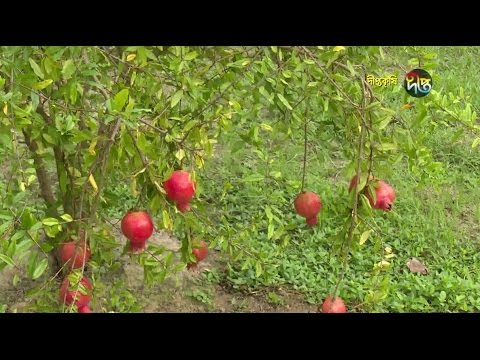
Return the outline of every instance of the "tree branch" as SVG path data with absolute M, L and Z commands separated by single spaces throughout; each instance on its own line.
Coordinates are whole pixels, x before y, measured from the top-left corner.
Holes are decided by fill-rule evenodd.
M 24 129 L 22 132 L 24 136 L 25 142 L 31 153 L 33 158 L 36 172 L 40 187 L 40 193 L 48 208 L 50 208 L 49 212 L 56 213 L 56 209 L 54 209 L 54 205 L 56 204 L 56 200 L 53 194 L 52 189 L 52 184 L 47 172 L 44 161 L 36 152 L 38 148 L 37 144 L 31 140 L 30 134 Z

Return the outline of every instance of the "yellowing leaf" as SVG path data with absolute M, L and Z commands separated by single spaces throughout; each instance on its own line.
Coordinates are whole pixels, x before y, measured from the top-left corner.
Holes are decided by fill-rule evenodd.
M 391 259 L 389 258 L 395 257 L 395 254 L 387 254 L 386 256 L 385 254 L 385 259 Z
M 259 127 L 261 127 L 265 130 L 270 131 L 274 130 L 273 129 L 270 125 L 263 123 L 259 125 L 261 126 Z
M 99 138 L 94 138 L 90 145 L 88 150 L 91 155 L 96 155 L 95 149 L 98 139 Z
M 98 187 L 96 182 L 93 176 L 93 174 L 90 174 L 89 179 L 89 181 L 95 192 L 95 194 L 98 190 Z
M 401 111 L 407 110 L 412 108 L 416 106 L 415 105 L 414 103 L 408 103 L 401 106 Z
M 386 261 L 387 260 L 383 260 L 377 264 L 375 265 L 380 268 L 384 268 L 389 266 L 391 265 L 390 262 Z
M 131 54 L 129 54 L 126 59 L 128 62 L 131 61 L 133 61 L 136 57 L 137 55 L 133 53 Z
M 182 149 L 180 149 L 175 153 L 175 157 L 180 161 L 185 157 L 185 151 Z
M 385 247 L 385 252 L 388 254 L 392 253 L 392 248 L 390 246 L 386 246 L 388 247 Z
M 162 212 L 162 215 L 163 225 L 165 229 L 171 229 L 171 225 L 172 223 L 168 212 L 164 209 Z
M 204 165 L 204 161 L 202 157 L 196 155 L 195 158 L 195 162 L 198 168 L 202 168 Z
M 132 176 L 130 186 L 131 193 L 133 197 L 137 197 L 138 193 L 137 189 L 137 185 L 136 178 Z
M 41 90 L 47 87 L 53 83 L 53 81 L 52 79 L 48 79 L 37 83 L 33 85 L 33 89 L 40 90 Z
M 338 52 L 342 50 L 346 50 L 344 46 L 335 46 L 333 49 L 334 52 Z
M 5 115 L 8 115 L 8 104 L 5 104 L 3 108 L 3 111 Z
M 23 182 L 21 182 L 19 186 L 21 191 L 24 192 L 26 189 L 25 183 Z
M 372 231 L 371 229 L 366 231 L 361 235 L 360 239 L 359 244 L 362 245 L 367 241 Z
M 60 216 L 65 222 L 72 222 L 73 220 L 72 216 L 69 214 L 66 213 Z

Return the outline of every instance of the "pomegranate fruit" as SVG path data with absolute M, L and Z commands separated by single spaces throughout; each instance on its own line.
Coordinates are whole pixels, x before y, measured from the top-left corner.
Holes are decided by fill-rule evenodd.
M 190 209 L 190 205 L 187 201 L 187 203 L 178 203 L 177 206 L 176 206 L 179 211 L 183 213 L 189 211 Z
M 179 204 L 184 204 L 188 203 L 195 193 L 195 183 L 191 179 L 191 175 L 186 171 L 182 170 L 178 170 L 173 172 L 169 179 L 165 181 L 163 185 L 169 199 Z
M 346 313 L 347 311 L 346 307 L 342 299 L 338 297 L 336 297 L 332 302 L 332 297 L 328 296 L 324 301 L 322 305 L 322 313 Z
M 92 309 L 91 311 L 90 307 L 86 306 L 82 306 L 84 307 L 79 307 L 78 309 L 78 313 L 92 313 Z
M 149 214 L 145 211 L 129 211 L 124 217 L 121 222 L 121 229 L 124 235 L 133 243 L 142 243 L 146 242 L 153 232 L 153 223 L 151 218 Z
M 208 254 L 208 245 L 202 240 L 192 246 L 192 253 L 195 257 L 196 258 L 196 262 L 191 263 L 187 264 L 187 268 L 192 270 L 197 268 L 198 263 L 206 258 Z
M 373 197 L 368 189 L 364 193 L 373 208 L 381 210 L 388 212 L 392 209 L 395 198 L 395 192 L 393 188 L 387 183 L 383 181 L 374 179 L 371 175 L 368 180 L 375 180 L 375 193 L 376 201 L 374 204 Z M 350 184 L 349 191 L 353 189 L 357 180 L 356 174 L 352 179 Z
M 80 290 L 76 291 L 79 284 L 74 284 L 74 289 L 69 290 L 70 284 L 68 277 L 63 280 L 60 290 L 60 301 L 68 305 L 72 304 L 75 300 L 75 304 L 79 309 L 88 305 L 92 298 L 91 290 L 92 286 L 88 279 L 84 277 L 80 282 L 87 290 L 88 294 L 82 294 Z
M 316 217 L 318 213 L 322 208 L 322 204 L 319 196 L 313 192 L 302 192 L 295 198 L 294 202 L 294 206 L 297 213 L 301 216 L 307 219 L 307 223 L 310 225 L 314 225 L 316 222 Z
M 373 204 L 373 199 L 369 198 L 370 203 L 375 209 L 379 209 L 387 212 L 391 210 L 393 206 L 393 203 L 395 199 L 395 194 L 394 190 L 390 185 L 383 181 L 378 181 L 376 190 L 376 202 L 377 203 Z
M 85 241 L 81 241 L 78 243 L 71 241 L 70 242 L 64 243 L 59 247 L 59 255 L 62 265 L 68 262 L 70 263 L 69 267 L 73 269 L 81 268 L 85 258 L 85 265 L 89 261 L 91 253 L 89 246 L 85 246 Z

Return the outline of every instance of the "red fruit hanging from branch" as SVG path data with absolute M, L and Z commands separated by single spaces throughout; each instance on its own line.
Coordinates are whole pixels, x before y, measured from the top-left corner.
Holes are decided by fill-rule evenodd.
M 121 229 L 124 235 L 133 243 L 145 243 L 149 239 L 153 232 L 153 223 L 151 218 L 149 214 L 145 211 L 129 211 L 124 217 L 121 222 Z
M 62 265 L 68 262 L 67 267 L 71 269 L 81 268 L 85 260 L 85 264 L 90 260 L 91 252 L 89 247 L 85 245 L 85 241 L 81 241 L 77 243 L 72 241 L 61 244 L 59 248 L 59 255 Z
M 191 176 L 187 171 L 182 170 L 178 170 L 173 172 L 169 179 L 165 181 L 163 185 L 169 199 L 181 205 L 180 211 L 186 211 L 186 203 L 188 206 L 188 203 L 194 195 L 196 186 L 194 182 L 192 181 Z
M 393 206 L 393 203 L 396 197 L 395 192 L 392 186 L 385 182 L 380 180 L 377 180 L 370 176 L 368 181 L 374 180 L 375 193 L 375 197 L 376 201 L 374 203 L 373 197 L 369 190 L 364 190 L 365 195 L 369 201 L 371 206 L 375 209 L 383 210 L 387 212 L 391 210 Z M 349 192 L 353 189 L 357 180 L 356 174 L 352 179 L 349 188 Z
M 208 253 L 208 245 L 202 240 L 197 243 L 192 245 L 192 253 L 195 257 L 197 261 L 187 264 L 187 268 L 190 269 L 196 269 L 199 262 L 203 260 L 207 257 Z
M 84 277 L 80 282 L 81 286 L 79 287 L 77 283 L 72 285 L 70 281 L 67 276 L 63 282 L 60 289 L 60 301 L 65 304 L 69 305 L 73 303 L 79 308 L 87 306 L 90 302 L 92 298 L 91 289 L 92 291 L 92 286 L 88 279 Z M 87 293 L 85 295 L 80 288 L 83 286 Z
M 322 207 L 321 199 L 318 195 L 313 192 L 303 192 L 298 195 L 294 201 L 294 206 L 297 213 L 301 216 L 305 218 L 308 225 L 313 226 L 317 224 L 317 216 L 320 211 Z
M 331 295 L 324 300 L 324 301 L 322 305 L 322 313 L 346 313 L 347 311 L 346 307 L 342 299 L 338 297 L 336 297 L 333 301 Z

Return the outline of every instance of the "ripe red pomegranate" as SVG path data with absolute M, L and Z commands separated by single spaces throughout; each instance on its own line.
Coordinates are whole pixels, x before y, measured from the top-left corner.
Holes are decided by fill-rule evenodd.
M 376 202 L 373 206 L 373 199 L 369 198 L 370 203 L 372 207 L 388 212 L 392 209 L 395 198 L 395 194 L 394 190 L 390 185 L 383 181 L 378 181 L 376 190 Z
M 321 200 L 319 196 L 313 192 L 303 192 L 298 195 L 294 201 L 294 206 L 297 213 L 301 216 L 307 219 L 307 223 L 311 226 L 315 225 L 317 222 L 316 218 L 319 211 L 321 210 L 322 206 Z
M 92 309 L 91 311 L 90 307 L 86 306 L 82 306 L 84 307 L 79 307 L 78 309 L 78 313 L 92 313 Z
M 376 202 L 374 204 L 373 197 L 368 189 L 365 191 L 365 195 L 369 201 L 371 206 L 376 209 L 382 210 L 387 212 L 392 209 L 395 198 L 395 191 L 390 185 L 385 182 L 380 180 L 376 180 L 375 187 L 376 198 Z M 357 177 L 358 176 L 354 176 L 350 184 L 349 191 L 350 191 L 354 188 Z M 375 180 L 371 175 L 368 180 Z
M 195 183 L 191 179 L 191 175 L 186 171 L 182 170 L 178 170 L 173 172 L 169 179 L 165 181 L 163 185 L 169 199 L 179 204 L 184 204 L 188 203 L 195 193 Z
M 192 246 L 192 253 L 195 257 L 196 258 L 196 262 L 191 263 L 187 264 L 187 268 L 190 269 L 196 269 L 199 262 L 205 259 L 208 254 L 208 245 L 202 240 Z
M 124 235 L 133 243 L 142 243 L 146 242 L 153 232 L 153 223 L 151 218 L 149 214 L 145 211 L 129 211 L 124 217 L 121 222 L 121 229 Z
M 187 201 L 187 203 L 178 203 L 177 206 L 176 206 L 179 211 L 183 213 L 189 211 L 190 209 L 190 205 Z
M 82 267 L 85 256 L 85 265 L 89 261 L 91 254 L 90 248 L 85 246 L 85 241 L 81 241 L 77 243 L 71 241 L 66 243 L 61 244 L 59 248 L 59 255 L 62 265 L 69 261 L 69 267 L 73 269 Z
M 322 313 L 346 313 L 347 311 L 346 307 L 342 299 L 338 297 L 337 297 L 332 302 L 332 297 L 328 296 L 324 301 L 322 305 Z
M 69 290 L 70 282 L 68 278 L 65 278 L 61 286 L 60 291 L 60 301 L 68 305 L 72 304 L 75 299 L 75 305 L 79 308 L 81 308 L 88 305 L 92 298 L 91 290 L 92 286 L 88 279 L 84 277 L 80 281 L 82 285 L 86 288 L 89 293 L 86 295 L 81 293 L 81 291 L 76 291 L 79 284 L 74 284 L 73 290 Z
M 208 246 L 202 239 L 199 243 L 193 246 L 192 251 L 193 255 L 196 257 L 197 261 L 198 262 L 199 262 L 205 259 L 208 254 Z

